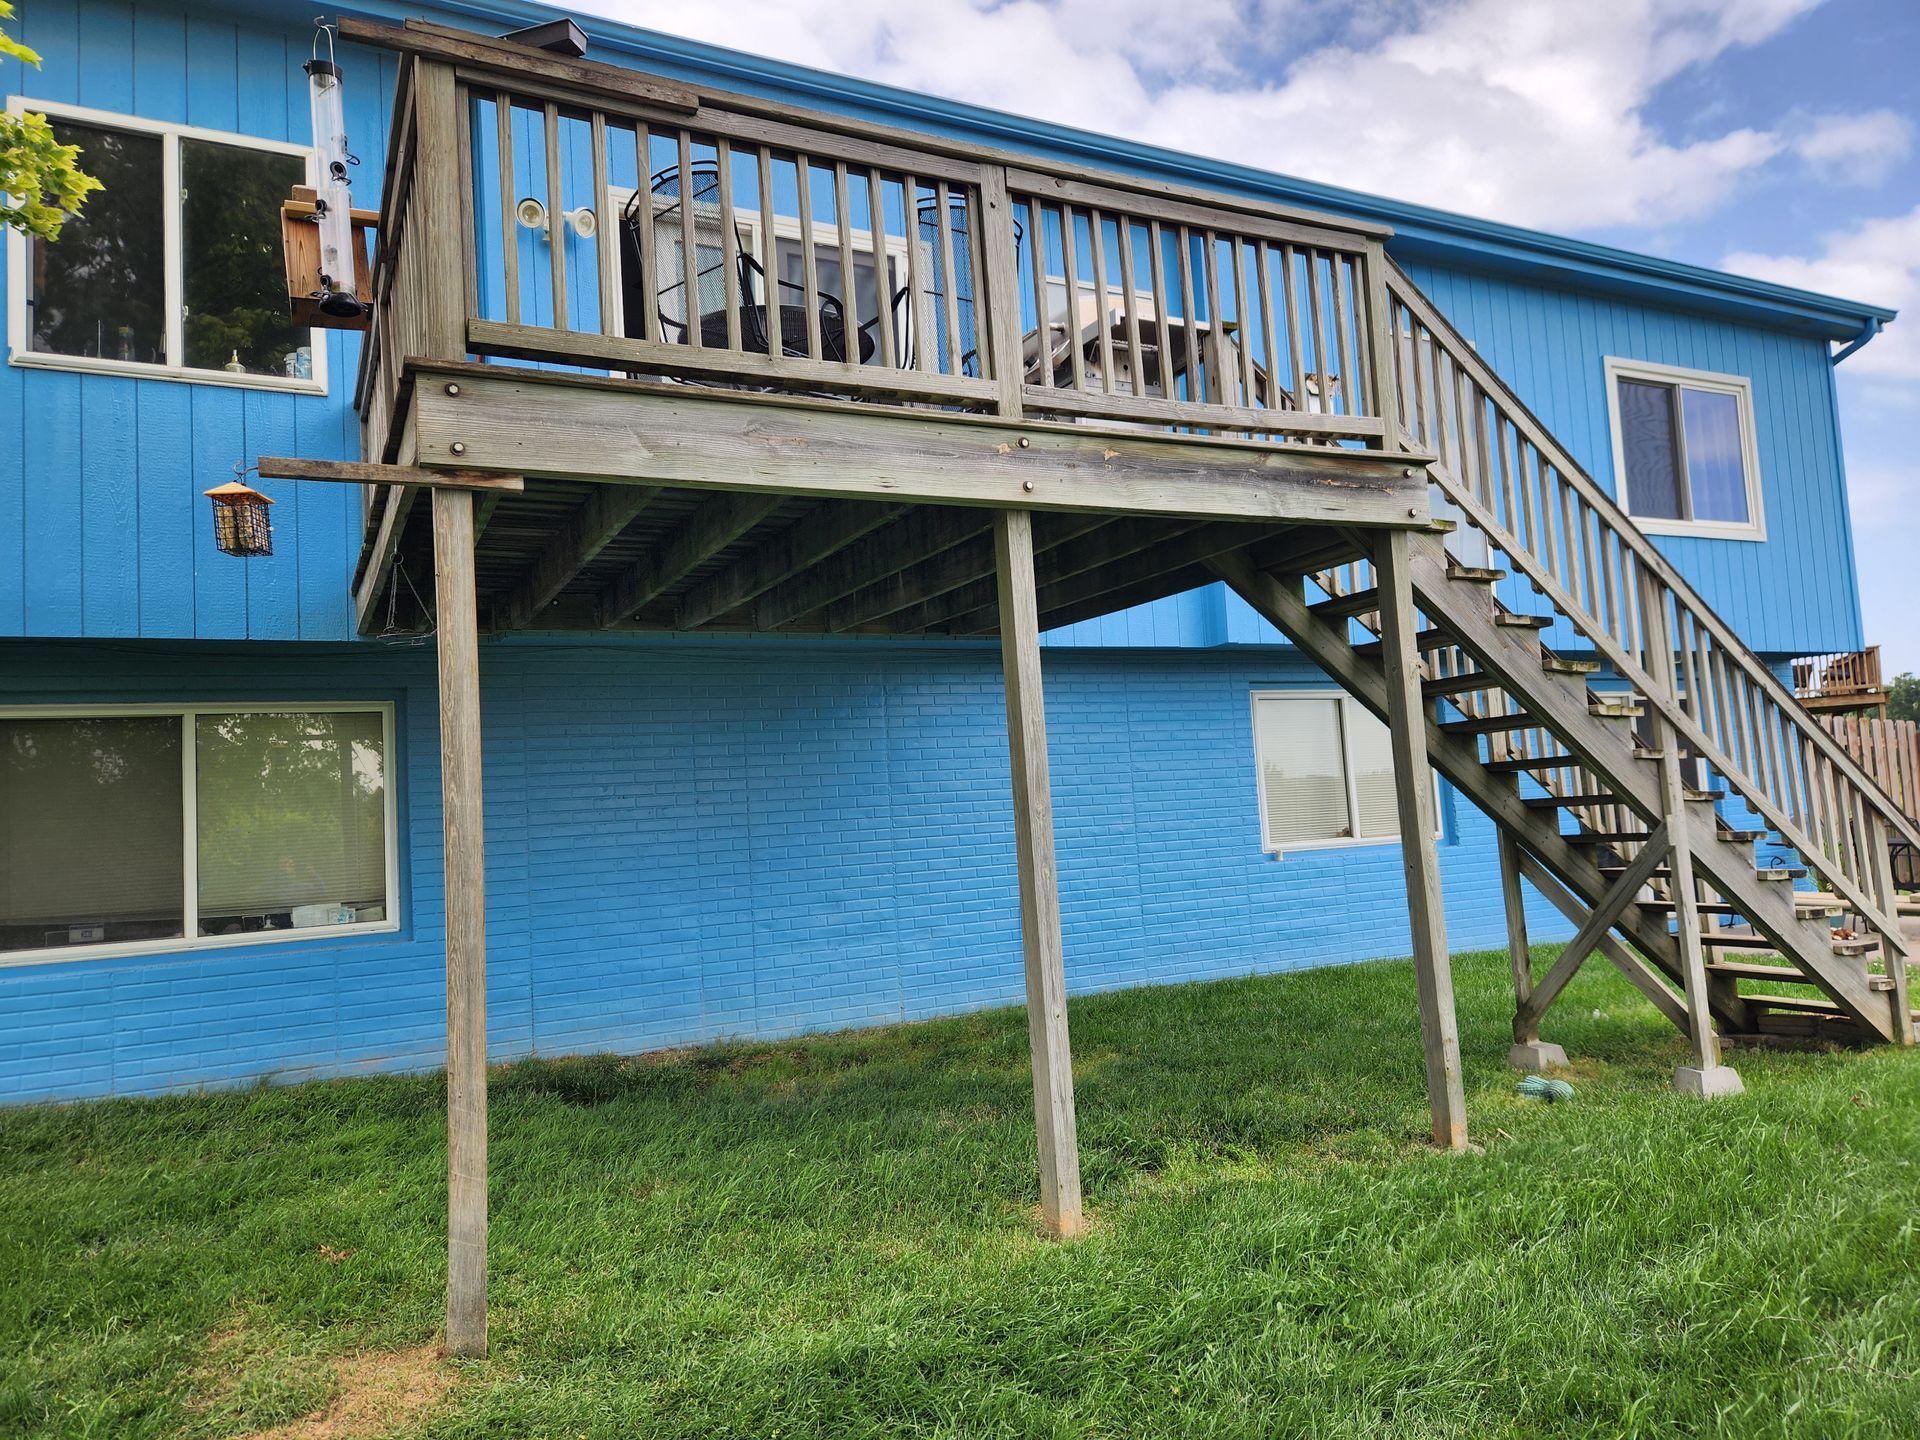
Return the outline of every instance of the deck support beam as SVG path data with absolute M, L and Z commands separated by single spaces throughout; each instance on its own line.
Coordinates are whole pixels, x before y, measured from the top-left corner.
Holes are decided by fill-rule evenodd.
M 1539 1040 L 1538 1019 L 1524 1020 L 1534 987 L 1528 927 L 1522 887 L 1521 856 L 1518 844 L 1503 827 L 1496 830 L 1516 1010 L 1514 1040 L 1508 1055 L 1508 1065 L 1525 1070 L 1564 1068 L 1569 1064 L 1563 1047 Z
M 1003 667 L 1012 776 L 1014 821 L 1044 1228 L 1065 1238 L 1083 1230 L 1075 1109 L 1066 1005 L 1062 928 L 1059 904 L 1039 641 L 1031 511 L 996 511 L 993 526 L 997 567 Z
M 1710 1011 L 1711 997 L 1705 963 L 1698 893 L 1686 816 L 1686 787 L 1681 764 L 1681 736 L 1658 704 L 1650 709 L 1654 745 L 1658 753 L 1659 791 L 1664 826 L 1670 839 L 1669 888 L 1675 911 L 1677 956 L 1682 975 L 1695 1064 L 1677 1068 L 1672 1085 L 1680 1093 L 1705 1098 L 1742 1094 L 1743 1086 L 1737 1072 L 1721 1063 L 1719 1040 Z M 1649 632 L 1647 649 L 1654 681 L 1668 697 L 1678 692 L 1677 675 L 1665 595 L 1659 581 L 1643 567 L 1640 572 L 1640 602 Z
M 445 878 L 449 1249 L 446 1348 L 451 1355 L 484 1356 L 487 1350 L 487 1229 L 488 1225 L 484 855 L 477 617 L 473 537 L 475 497 L 469 492 L 441 488 L 432 492 Z
M 1405 530 L 1388 531 L 1373 547 L 1378 582 L 1386 693 L 1398 817 L 1412 935 L 1434 1143 L 1447 1149 L 1463 1149 L 1468 1143 L 1458 1034 L 1436 842 L 1437 820 L 1427 747 L 1427 705 L 1422 696 L 1417 614 L 1412 593 L 1409 540 Z

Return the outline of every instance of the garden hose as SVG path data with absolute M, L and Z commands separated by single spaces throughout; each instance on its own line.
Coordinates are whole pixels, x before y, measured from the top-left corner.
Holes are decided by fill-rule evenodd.
M 1522 1096 L 1540 1100 L 1550 1104 L 1570 1100 L 1575 1094 L 1574 1087 L 1565 1080 L 1537 1075 L 1528 1075 L 1518 1082 L 1515 1090 Z

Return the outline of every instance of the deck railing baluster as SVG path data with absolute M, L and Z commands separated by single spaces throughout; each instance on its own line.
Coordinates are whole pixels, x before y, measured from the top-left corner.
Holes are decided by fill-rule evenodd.
M 816 264 L 817 259 L 812 201 L 812 162 L 805 152 L 795 154 L 799 231 L 798 247 L 807 330 L 808 357 L 815 361 L 825 360 L 820 315 L 820 292 Z
M 723 295 L 727 348 L 738 352 L 742 347 L 741 298 L 738 275 L 739 247 L 734 209 L 732 168 L 729 141 L 723 136 L 715 136 L 716 180 L 720 212 L 721 266 L 723 273 Z
M 865 172 L 868 191 L 870 228 L 875 275 L 877 349 L 882 367 L 889 369 L 897 368 L 892 293 L 891 259 L 885 215 L 885 192 L 880 171 L 871 167 Z
M 1094 321 L 1098 331 L 1097 341 L 1100 358 L 1101 390 L 1106 393 L 1114 392 L 1114 360 L 1110 325 L 1107 319 L 1108 294 L 1105 258 L 1104 220 L 1101 211 L 1097 207 L 1089 209 L 1089 231 L 1092 277 L 1096 298 Z
M 557 105 L 550 101 L 544 106 L 544 135 L 548 192 L 547 215 L 547 233 L 552 302 L 552 328 L 562 330 L 571 328 L 569 322 L 565 244 L 567 228 L 562 217 L 565 212 L 563 178 L 560 162 L 560 119 Z

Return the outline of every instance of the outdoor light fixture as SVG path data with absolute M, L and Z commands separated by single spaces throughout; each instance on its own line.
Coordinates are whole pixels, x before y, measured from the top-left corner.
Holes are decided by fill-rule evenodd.
M 321 239 L 316 294 L 322 314 L 349 320 L 362 314 L 366 308 L 357 295 L 354 240 L 348 167 L 356 162 L 348 150 L 344 114 L 342 73 L 333 57 L 333 30 L 325 24 L 318 24 L 312 58 L 303 66 L 309 78 L 313 136 L 322 166 L 314 216 Z M 317 56 L 321 36 L 325 36 L 329 54 L 325 60 Z
M 245 484 L 244 479 L 250 468 L 236 462 L 234 468 L 235 480 L 202 492 L 212 503 L 217 548 L 224 553 L 241 557 L 268 556 L 272 555 L 272 533 L 268 507 L 274 503 L 271 498 Z
M 538 198 L 529 196 L 520 200 L 515 207 L 516 222 L 524 229 L 540 231 L 551 240 L 550 217 L 547 208 Z M 592 208 L 583 206 L 561 212 L 561 220 L 578 237 L 584 240 L 593 238 L 597 230 L 597 218 Z

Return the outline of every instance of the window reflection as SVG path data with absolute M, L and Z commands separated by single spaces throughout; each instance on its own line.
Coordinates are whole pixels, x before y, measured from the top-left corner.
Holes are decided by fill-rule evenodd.
M 58 241 L 29 240 L 33 286 L 28 297 L 31 348 L 38 352 L 157 364 L 166 364 L 164 248 L 162 234 L 162 139 L 55 120 L 49 122 L 60 143 L 80 146 L 79 164 L 103 183 L 80 214 L 67 218 Z

